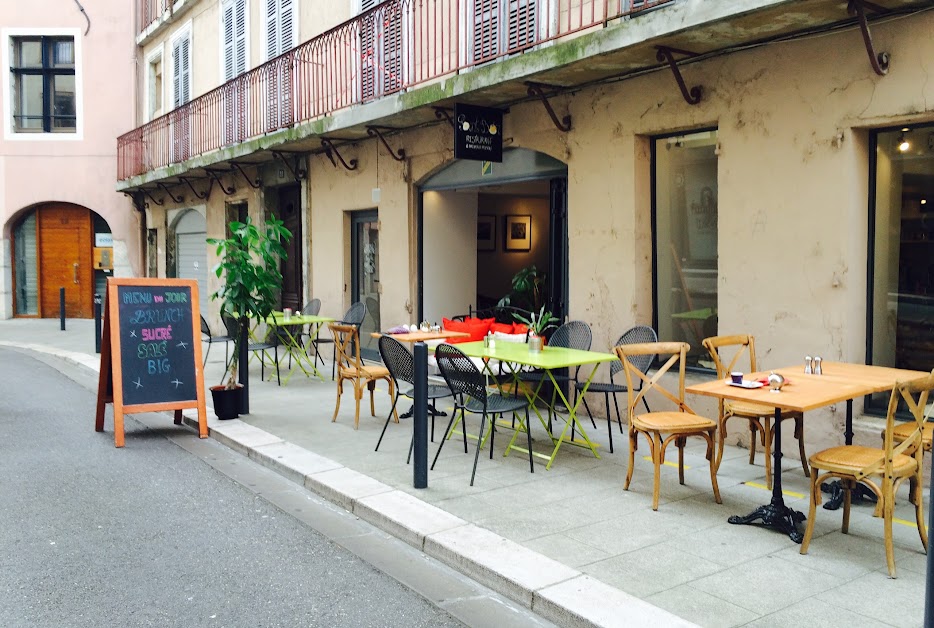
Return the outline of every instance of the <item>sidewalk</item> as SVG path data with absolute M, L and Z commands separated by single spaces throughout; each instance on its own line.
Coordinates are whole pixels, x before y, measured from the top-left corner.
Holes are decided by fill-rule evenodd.
M 251 415 L 232 421 L 217 422 L 209 409 L 211 436 L 277 471 L 560 625 L 636 626 L 640 625 L 769 626 L 803 622 L 813 626 L 921 626 L 923 617 L 925 558 L 903 486 L 894 528 L 898 579 L 887 578 L 881 519 L 871 518 L 872 506 L 855 504 L 848 536 L 840 533 L 841 511 L 818 510 L 816 532 L 807 557 L 788 538 L 768 530 L 727 524 L 726 518 L 768 502 L 761 451 L 752 467 L 746 450 L 728 446 L 718 478 L 723 504 L 714 503 L 701 441 L 688 444 L 684 487 L 677 483 L 677 466 L 664 466 L 659 511 L 651 511 L 652 467 L 639 453 L 630 492 L 622 490 L 628 456 L 626 438 L 614 432 L 615 453 L 609 454 L 606 423 L 598 419 L 596 430 L 586 424 L 590 438 L 601 444 L 601 460 L 575 447 L 563 447 L 549 472 L 536 458 L 535 473 L 529 474 L 528 459 L 516 452 L 504 458 L 505 432 L 498 433 L 492 461 L 487 447 L 481 454 L 474 488 L 468 485 L 475 444 L 465 456 L 461 440 L 447 442 L 425 490 L 412 489 L 412 467 L 405 464 L 412 421 L 391 423 L 378 453 L 373 451 L 391 402 L 384 386 L 376 390 L 376 418 L 370 417 L 367 398 L 361 404 L 360 430 L 353 431 L 353 394 L 346 389 L 336 424 L 332 422 L 336 384 L 307 378 L 298 370 L 286 387 L 260 381 L 258 362 L 251 365 Z M 60 332 L 58 320 L 0 320 L 0 344 L 51 353 L 96 369 L 92 321 L 68 320 L 68 331 Z M 797 460 L 783 460 L 786 503 L 806 513 L 808 484 Z M 206 370 L 206 385 L 219 382 L 223 368 L 224 347 L 214 346 Z M 429 463 L 448 419 L 438 418 L 435 443 L 429 445 Z M 544 431 L 533 416 L 533 437 L 544 440 Z M 479 419 L 468 416 L 469 431 L 476 432 Z M 105 429 L 112 435 L 110 414 Z

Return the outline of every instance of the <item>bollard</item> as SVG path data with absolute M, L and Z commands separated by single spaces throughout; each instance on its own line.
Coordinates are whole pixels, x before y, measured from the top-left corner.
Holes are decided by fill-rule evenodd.
M 61 331 L 66 331 L 66 324 L 65 317 L 66 319 L 65 304 L 65 288 L 60 286 L 60 300 L 59 298 L 60 306 L 60 327 Z
M 416 342 L 414 346 L 414 364 L 415 368 L 414 379 L 413 434 L 414 456 L 413 474 L 414 488 L 418 489 L 427 488 L 428 484 L 427 446 L 428 440 L 427 357 L 427 347 L 424 342 Z
M 94 295 L 95 339 L 95 352 L 99 354 L 101 351 L 102 318 L 102 295 L 96 292 Z
M 934 551 L 928 551 L 926 561 L 925 605 L 923 626 L 928 627 L 934 626 Z M 931 500 L 929 505 L 928 522 L 932 522 L 934 515 L 934 500 Z M 931 473 L 931 482 L 928 487 L 934 486 L 934 464 L 932 464 Z

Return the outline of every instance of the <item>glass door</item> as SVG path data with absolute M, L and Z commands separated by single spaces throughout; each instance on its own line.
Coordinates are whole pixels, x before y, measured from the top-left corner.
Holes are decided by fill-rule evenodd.
M 351 293 L 353 302 L 362 302 L 366 305 L 367 313 L 360 330 L 363 358 L 379 361 L 378 344 L 376 338 L 371 337 L 371 333 L 380 329 L 379 238 L 379 230 L 378 215 L 376 211 L 353 212 L 351 220 L 351 254 L 352 258 Z

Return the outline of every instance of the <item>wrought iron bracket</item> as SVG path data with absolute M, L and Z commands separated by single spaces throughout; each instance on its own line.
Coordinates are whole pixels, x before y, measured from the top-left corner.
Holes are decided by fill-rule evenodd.
M 336 169 L 337 163 L 334 158 L 335 155 L 346 170 L 355 170 L 359 162 L 355 159 L 351 159 L 349 162 L 345 161 L 330 138 L 322 138 L 321 143 L 325 150 L 325 154 Z
M 377 137 L 385 147 L 393 159 L 400 162 L 405 160 L 406 154 L 404 148 L 400 148 L 397 152 L 394 152 L 387 142 L 380 130 L 380 127 L 372 126 L 367 126 L 367 134 L 371 137 Z
M 550 104 L 547 96 L 544 92 L 543 88 L 552 87 L 544 84 L 530 82 L 525 83 L 528 89 L 528 96 L 535 96 L 539 98 L 557 129 L 565 133 L 571 131 L 571 115 L 565 115 L 560 121 Z
M 674 56 L 676 54 L 682 55 L 688 57 L 694 57 L 698 55 L 688 51 L 672 48 L 665 46 L 656 46 L 657 53 L 656 57 L 658 62 L 666 62 L 669 66 L 681 91 L 683 97 L 688 104 L 695 105 L 701 101 L 703 91 L 702 86 L 696 86 L 692 87 L 688 90 Z
M 208 179 L 209 183 L 209 187 L 204 193 L 200 193 L 195 189 L 190 180 L 186 177 L 179 176 L 179 180 L 185 183 L 189 187 L 196 198 L 202 200 L 207 200 L 210 196 L 213 186 L 214 180 L 210 178 Z
M 184 196 L 179 196 L 177 197 L 173 195 L 169 188 L 165 183 L 161 182 L 157 182 L 156 184 L 163 192 L 167 194 L 172 201 L 179 204 L 184 202 Z
M 441 107 L 433 107 L 435 113 L 435 117 L 439 119 L 446 119 L 452 128 L 454 127 L 454 120 L 451 114 L 451 110 L 447 108 Z
M 276 158 L 283 162 L 292 175 L 296 182 L 299 182 L 307 176 L 307 170 L 302 168 L 299 166 L 293 166 L 290 160 L 285 157 L 288 153 L 281 151 L 270 151 L 273 155 Z
M 124 191 L 123 194 L 131 199 L 136 210 L 141 213 L 145 211 L 146 205 L 143 192 L 136 190 L 138 191 L 130 192 Z
M 237 162 L 231 161 L 230 164 L 232 166 L 241 174 L 243 178 L 250 187 L 254 189 L 259 189 L 262 185 L 262 180 L 258 177 L 254 180 L 249 177 L 243 169 L 241 164 Z
M 216 182 L 219 188 L 223 191 L 225 195 L 231 195 L 235 193 L 236 189 L 233 185 L 229 188 L 226 188 L 220 178 L 220 173 L 225 173 L 230 171 L 219 171 L 214 169 L 204 168 L 205 172 L 209 175 L 213 182 Z
M 890 58 L 887 52 L 883 52 L 875 53 L 874 47 L 866 18 L 865 9 L 868 8 L 877 13 L 889 13 L 888 9 L 864 0 L 850 0 L 847 9 L 849 15 L 857 17 L 861 31 L 865 47 L 872 67 L 875 73 L 880 76 L 886 75 L 888 71 Z
M 145 188 L 141 188 L 142 193 L 152 201 L 155 205 L 160 206 L 164 206 L 164 199 L 158 200 L 154 197 L 152 195 L 150 190 Z

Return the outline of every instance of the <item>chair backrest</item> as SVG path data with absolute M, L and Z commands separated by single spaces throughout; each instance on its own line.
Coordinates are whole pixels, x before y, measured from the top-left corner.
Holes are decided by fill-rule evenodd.
M 487 393 L 483 375 L 474 363 L 461 351 L 452 345 L 448 344 L 440 344 L 435 351 L 435 355 L 438 367 L 452 392 L 456 395 L 466 395 L 486 405 L 487 399 Z
M 628 416 L 630 420 L 634 417 L 636 407 L 649 392 L 654 390 L 677 406 L 679 411 L 695 414 L 684 402 L 685 359 L 690 345 L 682 342 L 656 342 L 616 346 L 615 350 L 624 367 L 627 382 Z M 657 354 L 661 359 L 668 358 L 657 371 L 650 377 L 634 365 L 630 358 Z M 661 378 L 671 369 L 677 364 L 679 374 L 677 395 L 660 383 Z
M 213 335 L 207 322 L 203 315 L 201 315 L 200 320 L 201 329 L 201 333 L 211 338 Z
M 239 327 L 237 319 L 233 317 L 228 314 L 222 314 L 222 320 L 227 331 L 227 335 L 232 338 L 236 339 L 238 337 Z
M 582 321 L 570 321 L 557 328 L 548 340 L 548 345 L 554 347 L 560 347 L 583 350 L 590 350 L 592 342 L 592 332 L 588 324 Z
M 301 312 L 303 315 L 314 316 L 318 315 L 320 311 L 321 307 L 321 300 L 317 298 L 314 298 L 306 304 L 302 309 Z
M 358 332 L 358 327 L 353 324 L 348 324 L 343 323 L 329 323 L 328 326 L 334 339 L 336 357 L 338 366 L 338 370 L 343 369 L 349 369 L 358 370 L 362 368 L 363 364 L 360 356 Z
M 389 371 L 391 376 L 397 383 L 402 382 L 414 385 L 414 357 L 402 343 L 388 335 L 382 335 L 379 339 L 378 347 L 381 358 L 384 364 Z
M 648 326 L 640 325 L 631 328 L 622 334 L 614 345 L 614 347 L 625 345 L 647 343 L 654 343 L 658 341 L 657 335 L 654 329 Z M 655 354 L 646 354 L 631 357 L 630 362 L 643 373 L 647 373 L 655 359 Z M 610 376 L 612 381 L 613 376 L 623 369 L 623 363 L 619 361 L 611 363 L 610 370 Z
M 373 320 L 375 330 L 380 330 L 381 328 L 379 306 L 379 302 L 376 298 L 368 296 L 365 300 L 367 311 Z
M 750 335 L 740 334 L 739 335 L 717 336 L 705 338 L 702 343 L 710 355 L 716 367 L 718 378 L 728 378 L 731 371 L 740 371 L 749 373 L 758 371 L 756 360 L 754 337 Z
M 352 304 L 351 306 L 344 315 L 340 322 L 357 326 L 361 325 L 366 315 L 367 309 L 364 303 L 359 301 Z
M 931 374 L 914 380 L 897 383 L 891 394 L 886 419 L 886 425 L 883 437 L 883 457 L 864 467 L 856 479 L 875 473 L 883 472 L 885 475 L 893 477 L 894 458 L 900 454 L 914 455 L 919 465 L 922 464 L 922 432 L 926 417 L 926 409 L 931 393 L 934 389 L 934 369 Z M 904 401 L 912 417 L 914 428 L 910 436 L 896 445 L 894 437 L 895 417 L 900 401 Z

